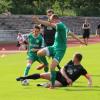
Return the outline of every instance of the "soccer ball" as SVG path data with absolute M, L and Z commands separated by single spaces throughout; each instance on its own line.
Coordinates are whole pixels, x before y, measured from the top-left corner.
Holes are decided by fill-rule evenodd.
M 29 84 L 29 80 L 23 80 L 22 82 L 21 80 L 21 84 L 24 86 L 28 86 Z

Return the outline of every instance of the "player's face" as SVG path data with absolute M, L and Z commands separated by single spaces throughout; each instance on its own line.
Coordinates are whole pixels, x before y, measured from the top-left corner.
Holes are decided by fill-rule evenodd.
M 50 13 L 47 13 L 47 14 L 48 17 L 49 19 L 52 14 L 52 12 L 48 12 Z
M 36 28 L 34 28 L 33 31 L 34 34 L 37 35 L 40 33 L 40 30 Z
M 57 22 L 56 18 L 55 20 L 51 15 L 50 18 L 50 22 L 56 24 Z
M 73 58 L 74 63 L 78 63 L 79 62 L 75 54 Z

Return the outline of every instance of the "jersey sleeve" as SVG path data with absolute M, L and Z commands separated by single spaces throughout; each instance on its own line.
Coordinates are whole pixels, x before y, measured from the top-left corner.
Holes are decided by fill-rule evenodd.
M 82 75 L 86 75 L 87 73 L 86 69 L 82 68 L 81 73 Z

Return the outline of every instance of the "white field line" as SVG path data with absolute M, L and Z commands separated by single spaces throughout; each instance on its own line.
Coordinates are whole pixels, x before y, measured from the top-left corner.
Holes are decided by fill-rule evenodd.
M 7 50 L 3 51 L 0 51 L 0 55 L 5 54 L 9 54 L 22 53 L 26 53 L 28 51 L 24 51 L 12 50 Z

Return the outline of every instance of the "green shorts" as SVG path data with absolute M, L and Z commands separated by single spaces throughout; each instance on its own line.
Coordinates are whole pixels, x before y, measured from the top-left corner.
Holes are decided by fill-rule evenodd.
M 42 63 L 46 65 L 47 67 L 48 63 L 45 57 L 41 57 L 37 56 L 37 53 L 32 52 L 28 52 L 28 56 L 27 59 L 33 61 L 31 62 L 39 61 L 37 62 Z
M 56 49 L 52 46 L 50 46 L 48 47 L 49 55 L 58 62 L 60 63 L 62 59 L 63 58 L 66 51 L 66 49 L 64 50 L 54 50 Z
M 41 62 L 39 58 L 36 53 L 30 52 L 26 55 L 28 55 L 27 58 L 27 60 L 32 60 L 30 61 L 34 62 L 36 61 Z

